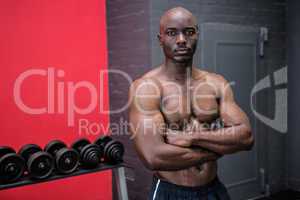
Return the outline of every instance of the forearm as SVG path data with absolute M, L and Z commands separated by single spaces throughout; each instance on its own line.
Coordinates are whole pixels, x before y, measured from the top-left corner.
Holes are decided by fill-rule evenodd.
M 181 142 L 184 143 L 193 143 L 189 145 L 199 145 L 201 141 L 202 142 L 214 144 L 223 145 L 235 145 L 240 143 L 246 140 L 251 136 L 251 132 L 250 131 L 246 126 L 242 125 L 233 125 L 235 126 L 231 126 L 218 129 L 217 130 L 203 129 L 197 130 L 199 129 L 193 130 L 177 130 L 167 129 L 167 135 L 170 137 L 174 136 L 177 137 L 182 138 Z
M 251 132 L 248 127 L 242 124 L 240 125 L 236 125 L 215 130 L 197 131 L 193 131 L 191 135 L 192 139 L 192 143 L 193 145 L 206 144 L 206 143 L 210 144 L 214 144 L 224 146 L 233 146 L 231 147 L 238 146 L 244 146 L 246 147 L 253 144 L 253 138 Z
M 189 167 L 204 163 L 205 162 L 215 160 L 219 157 L 216 153 L 203 150 L 199 149 L 185 148 L 167 144 L 163 144 L 156 147 L 155 148 L 152 152 L 151 160 L 152 161 L 148 162 L 148 167 L 153 170 L 164 171 L 176 170 L 185 169 Z
M 170 144 L 187 147 L 192 146 L 197 146 L 222 155 L 234 153 L 243 150 L 247 150 L 251 148 L 253 143 L 253 138 L 250 132 L 247 132 L 246 128 L 242 126 L 234 126 L 232 127 L 228 127 L 217 130 L 193 131 L 192 132 L 168 130 L 168 133 L 170 133 L 167 138 L 167 142 Z
M 202 141 L 201 141 L 194 142 L 193 146 L 198 146 L 200 147 L 216 153 L 220 155 L 230 154 L 235 153 L 246 149 L 242 146 L 238 145 L 225 145 L 215 144 L 208 142 Z

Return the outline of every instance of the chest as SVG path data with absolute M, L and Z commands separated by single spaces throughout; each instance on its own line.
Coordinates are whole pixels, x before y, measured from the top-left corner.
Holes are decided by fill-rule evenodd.
M 161 101 L 161 109 L 167 123 L 177 126 L 180 128 L 184 123 L 188 122 L 191 116 L 195 117 L 201 122 L 207 122 L 211 121 L 215 119 L 219 116 L 219 103 L 217 95 L 217 88 L 213 85 L 206 83 L 192 82 L 188 85 L 183 85 L 170 83 L 166 84 L 163 84 L 163 91 Z

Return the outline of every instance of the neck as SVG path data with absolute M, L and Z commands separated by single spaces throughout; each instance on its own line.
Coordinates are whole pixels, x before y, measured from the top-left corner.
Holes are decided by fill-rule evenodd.
M 163 67 L 164 72 L 166 76 L 173 80 L 181 81 L 185 81 L 192 76 L 192 60 L 182 63 L 175 62 L 172 60 L 166 58 L 165 63 Z

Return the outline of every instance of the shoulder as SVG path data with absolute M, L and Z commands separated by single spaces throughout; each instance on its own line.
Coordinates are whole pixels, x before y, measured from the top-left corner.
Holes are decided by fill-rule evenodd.
M 143 77 L 143 78 L 138 79 L 133 82 L 130 88 L 129 95 L 129 99 L 131 111 L 135 110 L 136 111 L 145 115 L 152 115 L 152 114 L 159 110 L 161 97 L 161 91 L 162 91 L 159 85 L 155 79 L 151 78 L 147 78 Z
M 159 82 L 159 81 L 154 78 L 145 78 L 143 77 L 136 80 L 131 84 L 130 89 L 130 93 L 136 95 L 149 94 L 147 95 L 156 94 L 160 94 L 161 90 L 161 86 Z
M 207 71 L 199 69 L 197 69 L 196 78 L 206 83 L 212 87 L 216 89 L 217 93 L 218 96 L 222 96 L 223 93 L 224 95 L 225 90 L 231 90 L 230 85 L 232 84 L 228 82 L 223 75 L 212 72 Z
M 193 67 L 194 79 L 196 79 L 201 80 L 199 79 L 210 81 L 214 81 L 221 82 L 225 81 L 225 78 L 220 74 L 219 74 L 212 72 L 207 71 L 197 67 Z
M 157 66 L 152 69 L 143 75 L 141 78 L 150 78 L 157 77 L 161 72 L 161 65 L 160 65 L 158 66 Z
M 209 82 L 214 84 L 217 89 L 218 93 L 217 93 L 220 98 L 229 101 L 234 101 L 234 96 L 233 91 L 231 87 L 232 84 L 234 84 L 234 82 L 230 82 L 225 79 L 225 77 L 220 74 L 212 73 L 210 73 L 209 80 Z
M 207 75 L 207 81 L 216 83 L 217 84 L 227 84 L 228 82 L 221 74 L 213 73 L 214 72 L 209 72 Z
M 134 81 L 133 82 L 130 87 L 130 92 L 136 92 L 144 94 L 150 93 L 151 94 L 156 93 L 156 94 L 161 92 L 162 90 L 161 84 L 159 80 L 157 79 L 160 69 L 158 66 L 157 68 L 155 68 Z
M 139 77 L 136 79 L 134 80 L 139 80 L 148 78 L 152 78 L 156 77 L 160 74 L 161 70 L 161 65 L 160 65 L 158 66 L 157 66 L 153 68 L 149 71 L 147 71 L 147 72 L 143 74 Z
M 194 73 L 193 77 L 195 80 L 204 81 L 206 82 L 218 84 L 227 83 L 227 80 L 220 74 L 219 74 L 212 72 L 207 71 L 194 67 L 193 69 L 193 73 Z

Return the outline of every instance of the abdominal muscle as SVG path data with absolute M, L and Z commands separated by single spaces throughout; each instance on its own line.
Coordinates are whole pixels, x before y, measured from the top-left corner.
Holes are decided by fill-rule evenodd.
M 192 187 L 198 186 L 202 186 L 207 184 L 214 180 L 217 175 L 217 161 L 208 161 L 200 165 L 194 166 L 184 169 L 180 170 L 168 171 L 156 171 L 155 173 L 157 177 L 168 182 L 178 185 Z M 167 118 L 171 121 L 173 120 L 169 117 Z M 200 125 L 201 127 L 201 122 Z
M 157 171 L 156 174 L 161 180 L 164 180 L 177 185 L 188 186 L 190 187 L 201 186 L 205 185 L 209 183 L 216 177 L 217 173 L 217 162 L 215 161 L 210 161 L 205 163 L 200 166 L 194 166 L 186 169 L 174 171 Z

